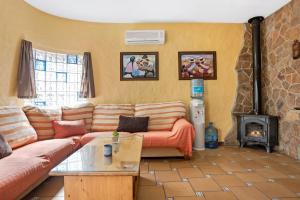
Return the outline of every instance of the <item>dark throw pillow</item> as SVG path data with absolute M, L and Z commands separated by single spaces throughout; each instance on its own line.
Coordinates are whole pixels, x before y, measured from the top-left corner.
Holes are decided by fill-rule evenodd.
M 0 134 L 0 159 L 4 158 L 4 157 L 8 156 L 12 153 L 12 149 L 5 139 L 4 139 L 3 135 Z
M 148 130 L 148 125 L 149 117 L 132 117 L 120 116 L 119 119 L 119 124 L 117 130 L 119 132 L 128 132 L 132 133 L 137 132 L 147 132 Z

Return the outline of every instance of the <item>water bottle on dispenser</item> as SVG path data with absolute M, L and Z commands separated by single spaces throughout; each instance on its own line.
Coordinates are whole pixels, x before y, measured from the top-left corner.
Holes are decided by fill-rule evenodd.
M 190 103 L 190 107 L 191 121 L 195 129 L 196 135 L 193 145 L 193 149 L 196 150 L 204 150 L 205 148 L 205 117 L 204 96 L 204 83 L 203 79 L 192 79 L 191 82 L 191 97 L 192 99 Z

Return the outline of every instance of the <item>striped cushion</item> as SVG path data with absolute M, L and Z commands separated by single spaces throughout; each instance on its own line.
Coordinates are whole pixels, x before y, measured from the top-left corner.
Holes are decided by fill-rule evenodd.
M 148 126 L 148 130 L 151 131 L 170 131 L 172 128 L 177 119 L 185 117 L 186 113 L 186 111 L 184 103 L 180 102 L 167 102 L 163 103 L 158 103 L 140 104 L 136 104 L 135 107 L 135 116 L 137 117 L 148 116 L 150 117 Z
M 61 120 L 62 115 L 61 110 L 62 109 L 42 109 L 40 108 L 27 106 L 23 108 L 23 110 L 27 116 L 31 125 L 33 126 L 36 131 L 38 136 L 38 140 L 54 139 L 54 133 L 55 135 L 54 129 L 52 125 L 52 121 L 55 120 Z
M 16 148 L 36 141 L 37 139 L 37 135 L 35 131 L 29 122 L 21 108 L 15 107 L 10 107 L 6 106 L 4 107 L 0 107 L 0 134 L 3 135 L 6 140 L 12 148 Z
M 117 129 L 119 121 L 119 117 L 120 115 L 127 116 L 133 116 L 134 114 L 134 106 L 130 104 L 105 104 L 101 105 L 97 105 L 95 108 L 93 116 L 93 120 L 92 131 L 112 131 Z
M 62 116 L 63 120 L 67 120 L 70 121 L 75 120 L 79 120 L 83 119 L 85 121 L 86 129 L 89 133 L 90 132 L 92 124 L 93 114 L 94 109 L 94 105 L 90 103 L 85 103 L 87 104 L 81 104 L 77 106 L 71 107 L 62 107 Z

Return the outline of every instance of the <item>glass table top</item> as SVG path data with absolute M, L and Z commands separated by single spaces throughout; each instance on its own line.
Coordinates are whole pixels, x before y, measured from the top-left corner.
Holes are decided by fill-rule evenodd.
M 80 175 L 138 175 L 141 156 L 143 138 L 142 136 L 133 134 L 128 136 L 120 136 L 118 143 L 112 143 L 112 137 L 98 137 L 88 143 L 68 157 L 58 165 L 50 171 L 49 175 L 52 176 Z M 108 157 L 104 157 L 104 144 L 112 144 L 112 156 Z

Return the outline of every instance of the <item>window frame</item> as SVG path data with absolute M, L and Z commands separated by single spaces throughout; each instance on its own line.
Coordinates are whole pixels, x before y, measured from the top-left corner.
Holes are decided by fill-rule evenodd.
M 25 105 L 31 105 L 41 107 L 53 107 L 69 105 L 71 104 L 86 103 L 86 99 L 79 97 L 82 76 L 83 54 L 66 53 L 56 52 L 44 50 L 33 48 L 34 64 L 35 82 L 36 84 L 37 98 L 29 99 L 25 101 Z

